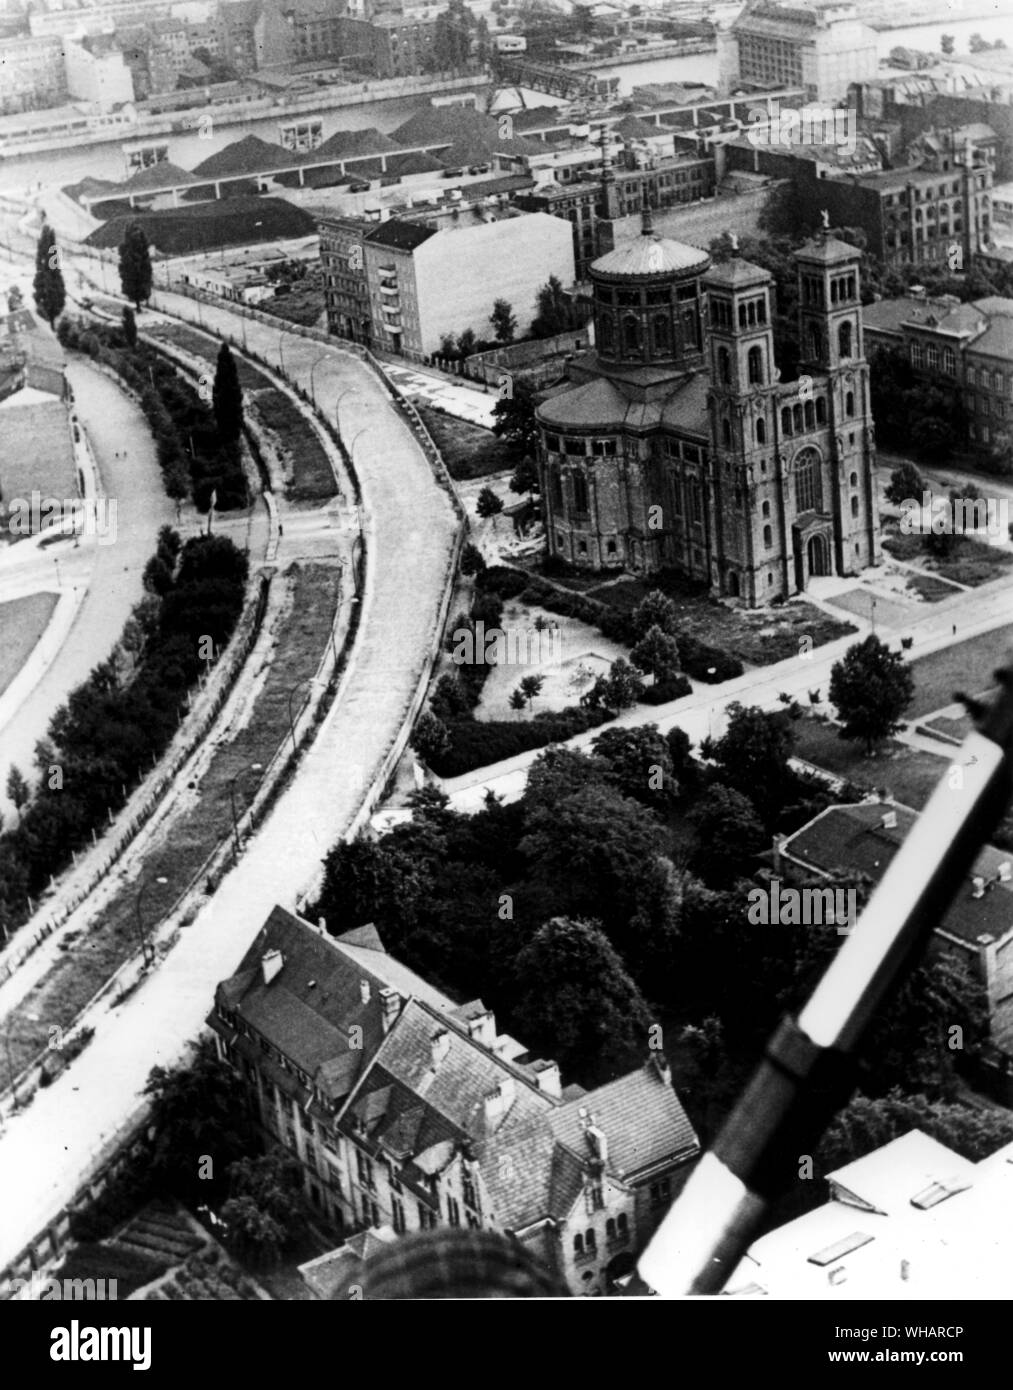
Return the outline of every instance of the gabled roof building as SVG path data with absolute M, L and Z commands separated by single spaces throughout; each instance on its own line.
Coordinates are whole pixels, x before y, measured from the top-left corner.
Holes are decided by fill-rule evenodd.
M 210 1020 L 221 1056 L 234 1067 L 268 1139 L 286 1146 L 301 1163 L 307 1196 L 341 1236 L 390 1228 L 397 1234 L 440 1226 L 468 1226 L 511 1234 L 576 1293 L 605 1293 L 612 1280 L 626 1274 L 686 1175 L 700 1147 L 659 1052 L 640 1069 L 589 1092 L 563 1084 L 555 1062 L 531 1058 L 519 1041 L 498 1033 L 494 1016 L 479 999 L 460 1006 L 386 953 L 375 927 L 368 925 L 335 937 L 276 907 L 233 976 L 219 985 Z

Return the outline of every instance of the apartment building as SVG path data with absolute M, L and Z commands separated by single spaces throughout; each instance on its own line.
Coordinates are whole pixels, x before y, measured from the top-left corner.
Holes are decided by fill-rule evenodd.
M 0 110 L 5 114 L 57 106 L 66 100 L 68 92 L 62 40 L 57 36 L 45 35 L 21 38 L 6 38 L 0 41 Z
M 719 31 L 719 60 L 723 92 L 745 85 L 762 90 L 788 86 L 802 86 L 811 100 L 836 101 L 845 98 L 850 83 L 875 78 L 878 70 L 877 34 L 860 20 L 855 5 L 824 0 L 786 4 L 773 0 L 751 0 L 726 31 Z
M 993 295 L 965 305 L 953 296 L 928 297 L 921 289 L 904 297 L 881 301 L 865 308 L 867 342 L 870 350 L 879 345 L 903 348 L 917 374 L 933 385 L 950 390 L 963 404 L 968 443 L 989 447 L 1010 431 L 1013 416 L 1013 300 Z
M 1005 1051 L 1013 1050 L 1013 870 L 1009 854 L 992 846 L 985 846 L 934 935 L 937 948 L 963 955 L 977 971 L 985 992 L 992 1040 Z M 866 873 L 875 885 L 882 877 L 918 817 L 914 811 L 899 804 L 873 801 L 830 807 L 791 835 L 775 843 L 774 872 L 800 873 L 827 879 L 847 869 Z
M 480 339 L 493 335 L 489 319 L 495 299 L 505 298 L 513 308 L 520 334 L 526 333 L 537 312 L 537 293 L 553 274 L 567 287 L 575 278 L 573 239 L 567 222 L 543 212 L 524 214 L 508 207 L 489 208 L 483 200 L 473 206 L 459 202 L 428 210 L 420 208 L 380 223 L 361 222 L 359 238 L 350 219 L 326 218 L 319 221 L 328 320 L 332 331 L 395 353 L 430 355 L 437 352 L 445 335 L 456 336 L 470 328 Z M 368 297 L 368 331 L 362 320 L 363 280 Z M 497 267 L 491 280 L 489 266 Z
M 577 1294 L 606 1293 L 612 1280 L 628 1272 L 699 1154 L 699 1143 L 673 1088 L 666 1060 L 657 1052 L 638 1070 L 589 1092 L 563 1084 L 555 1062 L 530 1057 L 522 1043 L 497 1031 L 495 1017 L 478 999 L 459 1006 L 387 953 L 374 926 L 367 925 L 334 937 L 276 906 L 233 976 L 219 984 L 209 1021 L 221 1057 L 230 1063 L 269 1141 L 283 1145 L 300 1163 L 308 1199 L 341 1236 L 389 1228 L 397 1235 L 447 1224 L 511 1233 Z
M 65 39 L 64 46 L 68 94 L 75 100 L 86 102 L 100 112 L 107 112 L 134 101 L 134 89 L 131 71 L 119 46 L 110 37 L 94 35 L 82 38 L 80 42 Z

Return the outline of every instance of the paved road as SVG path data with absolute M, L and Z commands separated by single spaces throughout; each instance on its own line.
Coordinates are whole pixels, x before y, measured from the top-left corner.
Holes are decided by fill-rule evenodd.
M 98 538 L 85 536 L 78 547 L 68 540 L 46 548 L 38 558 L 40 589 L 87 589 L 71 628 L 51 663 L 27 689 L 19 682 L 22 701 L 15 711 L 0 707 L 4 717 L 0 730 L 0 812 L 12 812 L 4 791 L 8 765 L 15 762 L 27 773 L 32 766 L 36 743 L 44 736 L 50 720 L 72 691 L 112 652 L 134 605 L 143 597 L 142 572 L 156 545 L 157 532 L 163 524 L 175 522 L 175 507 L 165 495 L 153 445 L 143 414 L 111 380 L 80 359 L 72 361 L 66 372 L 74 390 L 76 410 L 89 435 L 107 497 L 117 502 L 115 544 L 99 544 Z M 20 563 L 12 573 L 11 597 L 22 575 Z
M 361 802 L 361 788 L 368 784 L 404 717 L 431 641 L 456 525 L 450 499 L 435 483 L 428 463 L 373 375 L 354 358 L 334 350 L 316 372 L 316 397 L 333 416 L 339 392 L 352 385 L 358 389 L 343 402 L 342 422 L 347 439 L 359 434 L 354 456 L 368 504 L 372 577 L 365 591 L 362 634 L 343 689 L 291 782 L 238 865 L 159 967 L 126 1003 L 95 1018 L 95 1039 L 51 1087 L 38 1092 L 29 1110 L 11 1117 L 0 1145 L 0 1193 L 8 1194 L 0 1230 L 0 1268 L 72 1195 L 92 1158 L 136 1109 L 151 1066 L 172 1064 L 202 1027 L 217 982 L 231 973 L 275 902 L 293 907 L 300 891 L 316 874 L 322 857 L 347 829 Z M 285 335 L 284 352 L 288 373 L 308 387 L 310 364 L 321 355 L 319 344 Z M 279 333 L 250 323 L 247 340 L 270 360 L 277 361 Z M 205 321 L 239 334 L 239 321 L 225 311 L 203 309 Z M 194 306 L 182 299 L 179 307 L 188 314 Z

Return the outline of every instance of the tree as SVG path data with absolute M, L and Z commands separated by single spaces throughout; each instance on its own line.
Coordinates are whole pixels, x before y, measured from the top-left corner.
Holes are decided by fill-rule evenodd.
M 509 484 L 510 491 L 519 494 L 533 493 L 539 491 L 539 477 L 536 461 L 527 453 L 517 465 L 511 478 Z
M 517 328 L 517 319 L 509 302 L 502 298 L 498 298 L 494 302 L 490 320 L 494 330 L 496 341 L 502 344 L 508 344 L 513 342 Z
M 503 502 L 491 487 L 486 486 L 481 489 L 476 502 L 476 511 L 479 518 L 488 519 L 503 511 Z
M 766 842 L 764 829 L 749 798 L 730 787 L 717 782 L 707 790 L 690 812 L 690 819 L 697 832 L 698 844 L 693 857 L 693 867 L 709 886 L 726 887 L 746 871 L 750 857 L 759 852 Z
M 66 292 L 60 262 L 60 255 L 54 232 L 48 223 L 44 223 L 38 239 L 36 251 L 36 267 L 33 285 L 34 301 L 39 312 L 53 329 L 55 321 L 63 311 L 66 301 Z
M 679 672 L 679 650 L 677 641 L 656 625 L 653 625 L 632 649 L 630 654 L 632 663 L 643 671 L 653 676 L 656 684 L 662 683 Z
M 526 700 L 530 709 L 534 700 L 540 693 L 544 685 L 545 677 L 541 675 L 529 675 L 522 678 L 518 688 Z
M 301 1194 L 301 1179 L 298 1164 L 284 1151 L 275 1149 L 256 1157 L 244 1157 L 231 1164 L 228 1171 L 230 1195 L 220 1214 L 227 1226 L 230 1243 L 234 1241 L 243 1254 L 259 1263 L 270 1263 L 276 1260 L 283 1249 L 296 1243 L 306 1231 L 307 1225 Z
M 597 735 L 592 743 L 594 754 L 608 765 L 610 781 L 625 795 L 652 807 L 663 807 L 677 791 L 668 744 L 653 723 L 630 728 L 610 728 Z
M 942 55 L 953 55 L 955 48 L 955 39 L 953 35 L 943 34 L 940 39 L 940 44 Z
M 458 336 L 457 343 L 458 356 L 462 359 L 466 359 L 476 351 L 477 341 L 474 331 L 469 326 Z
M 540 338 L 552 337 L 580 326 L 582 321 L 580 312 L 558 278 L 554 275 L 538 290 L 536 300 L 536 314 L 531 330 L 534 336 Z
M 635 1067 L 644 1055 L 651 1018 L 645 1000 L 626 971 L 622 959 L 594 921 L 557 916 L 545 923 L 515 957 L 512 983 L 517 1002 L 512 1012 L 513 1029 L 541 1054 L 556 1057 L 564 1073 L 580 1075 L 583 1084 L 596 1086 Z
M 125 306 L 122 313 L 122 324 L 125 339 L 129 348 L 133 350 L 137 345 L 137 329 L 134 311 L 130 306 Z
M 412 733 L 411 744 L 425 762 L 430 764 L 450 748 L 450 736 L 446 725 L 430 712 L 422 712 Z
M 488 567 L 480 550 L 472 542 L 467 542 L 462 549 L 460 564 L 461 573 L 468 577 L 480 574 Z
M 901 654 L 893 652 L 876 636 L 871 635 L 852 646 L 832 668 L 829 695 L 842 721 L 844 737 L 864 742 L 866 749 L 871 752 L 875 744 L 895 732 L 901 723 L 901 716 L 913 697 L 915 681 Z
M 727 708 L 728 721 L 725 733 L 716 741 L 707 738 L 701 746 L 702 755 L 716 764 L 718 780 L 747 796 L 768 823 L 775 819 L 795 781 L 788 763 L 796 739 L 790 719 L 784 712 L 766 712 L 757 707 L 746 707 L 734 701 Z
M 493 434 L 504 439 L 517 455 L 534 457 L 537 452 L 539 432 L 535 417 L 536 400 L 534 388 L 522 379 L 514 379 L 510 384 L 507 394 L 498 399 L 493 409 Z
M 153 277 L 148 239 L 139 223 L 131 223 L 126 230 L 119 251 L 119 272 L 122 291 L 125 297 L 132 302 L 136 310 L 140 310 L 141 304 L 149 299 L 152 289 Z
M 510 694 L 508 698 L 508 703 L 510 708 L 515 711 L 522 711 L 527 705 L 527 701 L 523 691 L 518 686 Z
M 907 499 L 916 499 L 920 505 L 925 484 L 922 476 L 914 465 L 906 461 L 902 465 L 891 473 L 889 484 L 885 492 L 886 500 L 900 507 Z
M 603 708 L 619 712 L 635 704 L 643 697 L 644 689 L 643 681 L 630 664 L 620 657 L 612 664 L 608 676 L 599 676 L 590 690 L 582 699 L 592 708 Z
M 150 1121 L 154 1131 L 149 1162 L 153 1175 L 167 1189 L 185 1198 L 205 1200 L 222 1187 L 228 1166 L 254 1146 L 242 1095 L 231 1067 L 219 1059 L 210 1041 L 199 1043 L 191 1063 L 168 1070 L 158 1066 L 151 1071 L 143 1093 L 151 1099 Z M 200 1165 L 203 1156 L 211 1156 L 213 1167 L 210 1179 L 201 1176 Z
M 15 285 L 8 290 L 7 294 L 8 312 L 12 314 L 21 309 L 23 305 L 23 295 L 21 289 Z
M 460 0 L 452 0 L 446 10 L 437 15 L 434 27 L 430 64 L 434 71 L 453 71 L 468 65 L 471 57 L 472 42 L 476 29 L 476 19 L 471 10 Z
M 922 1094 L 905 1094 L 897 1088 L 875 1100 L 859 1093 L 837 1115 L 827 1130 L 819 1148 L 820 1167 L 825 1172 L 832 1171 L 878 1148 L 913 1129 L 919 1129 L 973 1162 L 979 1162 L 1013 1140 L 1013 1116 L 1006 1110 L 932 1099 Z
M 30 798 L 30 788 L 24 776 L 16 765 L 12 765 L 7 778 L 6 788 L 8 797 L 15 807 L 19 814 Z
M 213 409 L 220 437 L 227 444 L 235 444 L 240 436 L 243 424 L 243 398 L 235 359 L 228 344 L 223 342 L 218 353 L 212 396 Z
M 657 627 L 665 634 L 671 637 L 678 637 L 677 614 L 674 602 L 660 590 L 651 590 L 634 609 L 631 615 L 631 628 L 635 641 L 639 642 L 651 629 Z

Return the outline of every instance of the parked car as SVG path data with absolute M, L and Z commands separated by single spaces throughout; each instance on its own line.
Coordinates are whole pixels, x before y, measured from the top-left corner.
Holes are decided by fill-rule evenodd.
M 454 178 L 463 176 L 466 171 L 462 168 L 448 168 L 443 171 L 442 178 Z
M 368 192 L 371 186 L 368 181 L 357 180 L 349 184 L 349 192 L 356 193 Z

